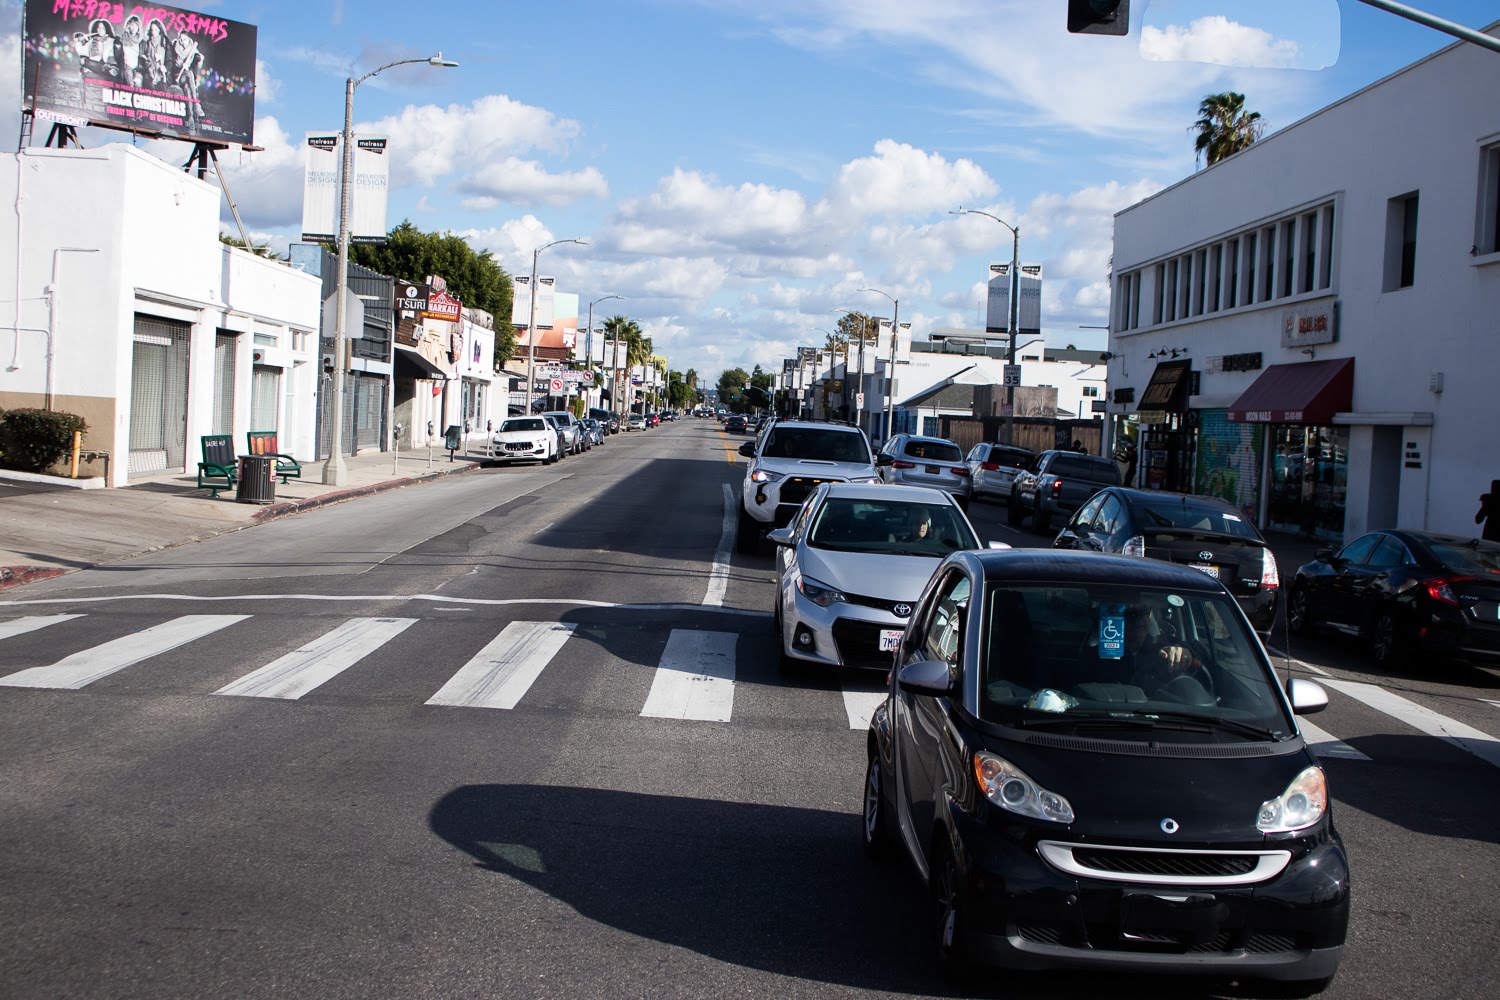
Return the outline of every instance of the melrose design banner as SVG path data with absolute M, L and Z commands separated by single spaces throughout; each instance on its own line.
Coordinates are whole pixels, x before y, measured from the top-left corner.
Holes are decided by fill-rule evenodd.
M 180 7 L 85 0 L 26 0 L 23 10 L 23 106 L 37 109 L 39 120 L 78 121 L 193 141 L 245 145 L 253 144 L 257 27 Z

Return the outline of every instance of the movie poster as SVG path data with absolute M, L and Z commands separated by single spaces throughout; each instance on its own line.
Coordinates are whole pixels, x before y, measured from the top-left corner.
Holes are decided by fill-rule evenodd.
M 97 124 L 195 141 L 241 145 L 253 144 L 254 104 L 257 29 L 253 26 L 177 7 L 89 0 L 26 0 L 23 11 L 23 106 L 37 109 L 39 119 Z

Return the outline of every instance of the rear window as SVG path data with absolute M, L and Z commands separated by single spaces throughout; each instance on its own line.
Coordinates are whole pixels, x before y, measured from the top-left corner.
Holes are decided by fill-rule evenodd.
M 1054 457 L 1050 470 L 1052 474 L 1062 478 L 1077 478 L 1109 485 L 1119 485 L 1119 475 L 1117 467 L 1111 462 L 1105 460 L 1078 456 L 1059 455 Z
M 905 445 L 905 454 L 910 457 L 935 461 L 954 462 L 959 462 L 963 461 L 961 451 L 956 445 L 943 441 L 912 440 Z
M 1239 514 L 1204 504 L 1159 502 L 1139 505 L 1135 508 L 1135 519 L 1141 527 L 1149 529 L 1153 527 L 1213 532 L 1260 540 L 1260 533 Z
M 1500 544 L 1482 541 L 1466 544 L 1459 544 L 1429 540 L 1427 545 L 1433 555 L 1453 572 L 1465 574 L 1500 574 Z
M 1034 457 L 1034 453 L 1023 449 L 996 445 L 991 448 L 989 461 L 995 463 L 1011 467 L 1023 469 L 1029 466 Z
M 762 454 L 763 458 L 807 459 L 849 463 L 868 464 L 871 460 L 868 447 L 861 432 L 817 427 L 773 427 L 766 439 Z

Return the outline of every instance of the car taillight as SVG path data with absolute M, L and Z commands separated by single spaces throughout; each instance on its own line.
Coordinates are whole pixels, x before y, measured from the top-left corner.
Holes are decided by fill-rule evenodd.
M 1121 555 L 1130 557 L 1145 558 L 1145 540 L 1143 535 L 1138 535 L 1132 537 L 1125 542 L 1121 549 Z
M 896 469 L 911 469 L 916 467 L 914 463 L 902 460 L 897 460 L 892 463 L 892 467 Z
M 1426 583 L 1426 590 L 1429 597 L 1442 603 L 1457 607 L 1459 603 L 1452 589 L 1452 584 L 1466 582 L 1474 578 L 1468 577 L 1448 577 L 1431 580 Z
M 966 467 L 956 467 L 952 469 L 954 474 L 961 476 L 967 476 L 970 474 L 970 470 Z
M 995 472 L 1000 470 L 1000 467 L 998 463 L 990 462 L 981 463 L 981 470 L 988 472 Z
M 1063 485 L 1062 481 L 1059 479 L 1053 479 L 1051 486 L 1052 490 L 1056 493 L 1060 493 Z
M 1262 549 L 1262 573 L 1260 585 L 1262 589 L 1274 589 L 1279 588 L 1279 573 L 1274 556 L 1269 548 Z

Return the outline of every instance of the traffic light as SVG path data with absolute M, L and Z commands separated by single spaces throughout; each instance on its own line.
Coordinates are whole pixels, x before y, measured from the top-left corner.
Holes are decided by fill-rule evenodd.
M 1069 0 L 1067 28 L 1070 33 L 1088 33 L 1114 35 L 1127 35 L 1129 28 L 1129 0 Z

